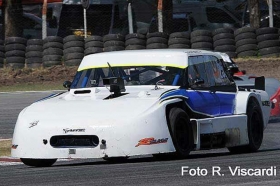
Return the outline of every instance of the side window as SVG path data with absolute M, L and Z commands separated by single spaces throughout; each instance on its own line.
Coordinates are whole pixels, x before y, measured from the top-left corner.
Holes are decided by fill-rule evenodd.
M 195 88 L 196 87 L 209 87 L 209 84 L 208 80 L 204 63 L 204 60 L 205 56 L 192 56 L 194 57 L 189 57 L 188 75 L 188 82 L 190 86 Z
M 215 86 L 228 85 L 230 84 L 230 80 L 228 78 L 225 71 L 224 70 L 223 65 L 222 65 L 220 60 L 217 58 L 213 56 L 210 56 L 211 60 L 211 63 L 213 71 L 213 76 L 215 80 Z

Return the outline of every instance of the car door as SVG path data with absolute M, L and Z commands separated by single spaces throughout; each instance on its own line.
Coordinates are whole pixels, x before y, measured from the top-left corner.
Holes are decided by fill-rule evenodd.
M 207 70 L 205 65 L 205 61 L 207 61 L 207 56 L 202 55 L 200 56 L 190 56 L 188 59 L 189 65 L 187 69 L 187 74 L 188 84 L 186 92 L 188 99 L 186 101 L 189 106 L 194 112 L 208 116 L 219 116 L 220 114 L 220 103 L 219 98 L 216 93 L 215 91 L 211 91 L 211 82 L 209 78 L 208 77 Z

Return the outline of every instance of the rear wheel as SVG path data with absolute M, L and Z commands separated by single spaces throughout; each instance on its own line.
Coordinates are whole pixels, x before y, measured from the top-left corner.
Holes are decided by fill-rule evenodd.
M 248 132 L 249 144 L 244 146 L 234 147 L 229 147 L 228 150 L 233 153 L 238 153 L 255 152 L 259 149 L 262 143 L 263 137 L 263 124 L 262 113 L 259 105 L 256 100 L 251 99 L 248 104 L 247 111 L 247 128 Z
M 25 158 L 21 158 L 21 160 L 24 164 L 28 166 L 41 167 L 49 167 L 53 165 L 57 160 L 58 159 L 33 159 Z
M 171 134 L 172 138 L 176 151 L 176 155 L 183 158 L 187 157 L 192 149 L 193 149 L 194 141 L 193 136 L 193 132 L 191 124 L 189 117 L 186 112 L 185 112 L 180 108 L 172 108 L 170 111 L 169 115 Z

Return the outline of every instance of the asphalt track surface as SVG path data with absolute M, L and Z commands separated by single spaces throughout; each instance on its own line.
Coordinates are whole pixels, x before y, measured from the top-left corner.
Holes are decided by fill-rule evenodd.
M 225 149 L 192 152 L 188 159 L 159 161 L 149 156 L 132 158 L 122 163 L 110 163 L 97 159 L 63 161 L 59 161 L 51 167 L 45 168 L 34 168 L 19 164 L 7 166 L 0 166 L 0 185 L 69 185 L 151 185 L 246 185 L 280 185 L 280 144 L 279 140 L 280 128 L 280 123 L 270 123 L 265 131 L 263 144 L 259 152 L 255 153 L 247 154 L 232 155 Z M 11 138 L 14 125 L 18 114 L 22 108 L 37 100 L 50 94 L 48 91 L 47 93 L 31 93 L 9 94 L 0 94 L 0 138 Z M 230 171 L 229 166 L 233 169 L 237 166 L 248 169 L 249 168 L 257 169 L 268 168 L 272 166 L 276 166 L 277 176 L 233 176 Z M 208 170 L 208 176 L 191 176 L 187 173 L 181 177 L 181 166 L 187 166 L 194 169 L 201 168 Z M 216 175 L 212 175 L 212 166 L 219 166 L 221 169 L 221 176 Z

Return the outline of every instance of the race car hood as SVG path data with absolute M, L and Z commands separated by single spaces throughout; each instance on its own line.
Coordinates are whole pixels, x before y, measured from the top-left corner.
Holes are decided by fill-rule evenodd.
M 163 86 L 156 90 L 155 91 L 154 86 L 138 86 L 136 87 L 126 87 L 126 91 L 120 96 L 115 98 L 109 99 L 111 93 L 105 88 L 76 89 L 62 94 L 57 94 L 34 103 L 28 107 L 21 113 L 27 121 L 25 122 L 42 121 L 48 121 L 48 125 L 52 124 L 57 125 L 57 122 L 66 124 L 73 123 L 92 123 L 93 119 L 99 125 L 106 125 L 111 122 L 111 124 L 115 123 L 116 119 L 119 121 L 132 119 L 139 116 L 147 111 L 152 107 L 158 103 L 160 98 L 163 93 L 169 90 L 179 88 L 172 86 Z

